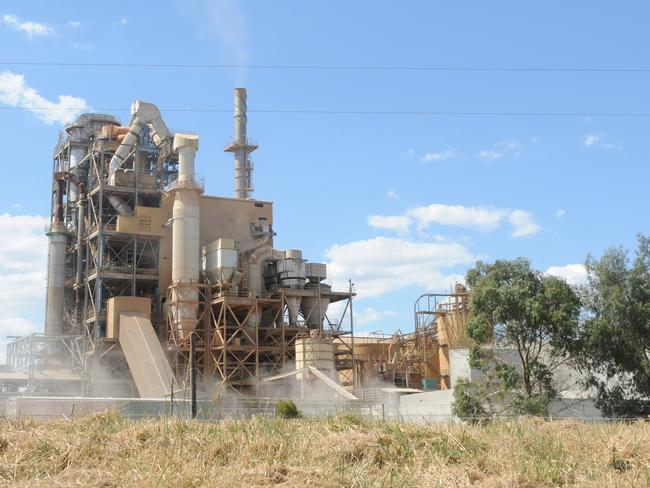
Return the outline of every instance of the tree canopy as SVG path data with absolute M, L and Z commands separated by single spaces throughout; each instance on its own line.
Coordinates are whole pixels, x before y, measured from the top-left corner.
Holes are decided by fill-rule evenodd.
M 586 264 L 588 283 L 584 291 L 584 323 L 579 340 L 573 345 L 575 354 L 580 360 L 584 370 L 589 372 L 589 384 L 597 389 L 597 405 L 608 416 L 636 417 L 650 415 L 650 238 L 638 235 L 638 247 L 634 259 L 630 260 L 627 251 L 621 248 L 611 248 L 598 260 L 588 256 Z
M 463 405 L 471 405 L 474 412 L 485 410 L 492 413 L 530 414 L 547 415 L 549 403 L 558 396 L 553 380 L 553 371 L 566 360 L 569 345 L 577 339 L 579 331 L 580 298 L 574 289 L 563 280 L 531 269 L 529 260 L 521 258 L 511 261 L 499 260 L 492 264 L 478 262 L 467 274 L 467 282 L 471 290 L 468 335 L 477 343 L 471 353 L 471 366 L 482 371 L 484 375 L 478 386 L 471 387 L 461 382 L 455 393 L 455 404 L 457 416 Z M 475 400 L 467 396 L 481 395 L 483 407 L 479 408 Z

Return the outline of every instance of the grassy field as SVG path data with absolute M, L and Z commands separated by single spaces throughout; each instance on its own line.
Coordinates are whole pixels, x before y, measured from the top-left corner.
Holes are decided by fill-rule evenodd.
M 285 486 L 339 486 L 516 487 L 561 486 L 606 487 L 650 486 L 650 423 L 621 424 L 529 421 L 496 423 L 485 426 L 451 425 L 446 424 L 425 426 L 363 422 L 353 417 L 340 417 L 319 421 L 259 419 L 215 424 L 169 420 L 132 422 L 108 413 L 73 421 L 0 420 L 0 483 L 13 486 Z

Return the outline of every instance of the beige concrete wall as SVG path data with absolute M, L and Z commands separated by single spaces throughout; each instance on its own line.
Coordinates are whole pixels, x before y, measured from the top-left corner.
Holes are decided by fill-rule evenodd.
M 220 238 L 232 239 L 243 244 L 251 240 L 250 229 L 250 223 L 258 224 L 259 218 L 266 218 L 271 225 L 273 221 L 272 202 L 221 197 L 207 196 L 201 196 L 199 200 L 200 212 L 200 239 L 201 247 Z M 164 297 L 167 292 L 167 288 L 171 282 L 171 273 L 172 239 L 171 232 L 167 232 L 161 241 L 160 258 L 160 281 L 161 293 Z M 162 205 L 167 213 L 167 219 L 171 217 L 173 202 L 173 193 L 164 198 Z
M 118 216 L 116 230 L 119 232 L 142 235 L 163 236 L 170 232 L 164 226 L 168 220 L 168 210 L 164 208 L 159 208 L 138 206 L 135 210 L 135 216 L 121 215 Z
M 155 333 L 150 320 L 128 313 L 122 313 L 120 317 L 120 324 L 119 341 L 128 364 L 139 394 L 143 398 L 160 398 L 171 393 L 172 384 L 178 385 L 161 345 Z
M 136 174 L 132 171 L 121 171 L 119 170 L 114 173 L 114 186 L 121 186 L 130 188 L 134 188 L 136 185 Z M 137 175 L 138 188 L 154 189 L 156 183 L 155 176 L 146 174 Z
M 107 315 L 106 338 L 119 339 L 119 320 L 120 314 L 128 312 L 150 319 L 152 306 L 150 298 L 126 296 L 110 298 L 107 302 Z

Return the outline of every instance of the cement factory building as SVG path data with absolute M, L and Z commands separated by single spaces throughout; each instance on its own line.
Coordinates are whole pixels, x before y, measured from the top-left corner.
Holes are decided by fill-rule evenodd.
M 280 250 L 274 247 L 273 203 L 253 198 L 251 153 L 258 147 L 247 137 L 246 89 L 234 90 L 234 139 L 224 150 L 234 155 L 234 197 L 205 196 L 203 179 L 195 173 L 195 156 L 200 147 L 197 134 L 171 133 L 155 105 L 135 100 L 129 125 L 123 125 L 112 115 L 84 114 L 65 129 L 54 151 L 51 225 L 47 233 L 49 241 L 45 333 L 18 339 L 8 346 L 8 362 L 18 370 L 29 370 L 28 392 L 157 397 L 169 394 L 174 387 L 186 384 L 190 349 L 193 344 L 200 382 L 207 391 L 223 384 L 256 392 L 261 377 L 280 373 L 286 361 L 294 361 L 297 343 L 301 355 L 313 336 L 344 344 L 340 323 L 327 319 L 328 304 L 344 300 L 349 311 L 353 290 L 333 291 L 327 283 L 326 264 L 306 261 L 299 249 Z M 332 355 L 332 367 L 351 373 L 351 349 Z
M 247 137 L 247 92 L 242 87 L 234 90 L 234 139 L 224 150 L 234 155 L 234 197 L 205 196 L 203 179 L 195 172 L 195 157 L 201 142 L 195 133 L 171 133 L 155 104 L 135 100 L 127 126 L 108 114 L 83 114 L 61 134 L 54 153 L 51 224 L 47 231 L 49 245 L 45 333 L 16 338 L 7 347 L 8 366 L 0 372 L 0 392 L 18 404 L 40 405 L 43 414 L 53 409 L 52 396 L 75 398 L 90 398 L 155 399 L 186 398 L 189 384 L 198 387 L 198 396 L 206 399 L 234 389 L 245 395 L 236 398 L 259 399 L 272 392 L 320 402 L 335 397 L 350 402 L 392 403 L 385 393 L 411 393 L 427 390 L 451 390 L 454 374 L 453 358 L 468 346 L 465 330 L 468 313 L 468 291 L 460 285 L 450 294 L 425 294 L 416 301 L 414 312 L 415 329 L 411 332 L 353 337 L 352 283 L 344 290 L 333 290 L 327 279 L 327 264 L 307 261 L 300 250 L 274 248 L 273 203 L 253 198 L 251 153 L 258 147 Z M 340 318 L 328 317 L 328 307 L 342 301 Z M 326 388 L 308 390 L 304 385 L 318 383 Z M 61 398 L 60 408 L 67 409 L 71 403 Z

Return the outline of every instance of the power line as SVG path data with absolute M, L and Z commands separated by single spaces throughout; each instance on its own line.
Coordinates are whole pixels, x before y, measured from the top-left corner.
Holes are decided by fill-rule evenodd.
M 421 71 L 444 72 L 535 72 L 558 73 L 650 73 L 650 67 L 581 67 L 575 68 L 532 66 L 515 67 L 501 66 L 407 66 L 385 65 L 305 65 L 283 64 L 238 65 L 230 64 L 188 63 L 134 63 L 62 62 L 0 61 L 0 65 L 7 66 L 63 67 L 124 68 L 152 68 L 175 69 L 208 69 L 227 70 L 238 69 L 261 70 L 350 71 Z
M 267 110 L 253 109 L 248 113 L 272 114 L 338 115 L 419 116 L 497 117 L 612 117 L 645 118 L 650 117 L 650 112 L 554 112 L 532 111 L 431 111 L 411 111 L 401 110 L 397 111 L 379 110 L 323 110 L 301 109 L 271 109 Z M 91 110 L 95 112 L 128 112 L 130 108 L 105 108 L 53 107 L 0 106 L 0 110 L 53 111 L 82 111 Z M 159 108 L 163 112 L 212 113 L 231 113 L 233 109 L 207 108 Z

